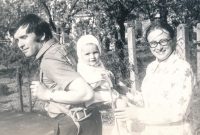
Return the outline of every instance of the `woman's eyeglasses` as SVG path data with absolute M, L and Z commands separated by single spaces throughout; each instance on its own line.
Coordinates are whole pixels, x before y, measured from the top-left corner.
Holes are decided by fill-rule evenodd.
M 167 46 L 168 44 L 168 42 L 172 39 L 163 39 L 158 42 L 154 41 L 153 41 L 149 43 L 149 46 L 152 48 L 158 47 L 156 46 L 159 44 L 162 46 Z

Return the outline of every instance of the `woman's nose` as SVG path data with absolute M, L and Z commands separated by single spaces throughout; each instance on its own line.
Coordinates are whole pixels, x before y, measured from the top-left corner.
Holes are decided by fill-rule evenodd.
M 163 46 L 162 45 L 158 43 L 157 47 L 156 45 L 156 50 L 162 50 L 163 48 Z

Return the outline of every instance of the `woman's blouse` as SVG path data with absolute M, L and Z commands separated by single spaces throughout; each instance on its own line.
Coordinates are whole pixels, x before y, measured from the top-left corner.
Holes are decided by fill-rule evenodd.
M 190 65 L 189 63 L 185 61 L 180 59 L 177 55 L 173 53 L 167 60 L 160 62 L 156 60 L 149 64 L 146 71 L 146 75 L 143 81 L 141 89 L 142 91 L 142 95 L 144 100 L 145 110 L 140 112 L 138 118 L 142 123 L 151 124 L 159 124 L 172 123 L 186 120 L 190 111 L 190 101 L 192 97 L 193 89 L 195 85 L 196 80 Z

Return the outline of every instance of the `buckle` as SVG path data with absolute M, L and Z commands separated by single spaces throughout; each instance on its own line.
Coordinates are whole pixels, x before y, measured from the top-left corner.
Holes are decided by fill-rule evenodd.
M 71 112 L 74 119 L 74 120 L 78 122 L 79 121 L 81 121 L 91 116 L 93 112 L 93 110 L 89 110 L 85 108 L 81 108 L 83 109 L 78 109 L 74 111 Z

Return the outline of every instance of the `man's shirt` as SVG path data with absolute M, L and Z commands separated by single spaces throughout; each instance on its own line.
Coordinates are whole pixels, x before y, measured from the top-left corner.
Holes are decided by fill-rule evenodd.
M 56 90 L 67 90 L 66 87 L 73 81 L 80 76 L 75 70 L 72 65 L 66 57 L 67 56 L 67 52 L 65 51 L 64 46 L 60 45 L 55 39 L 51 39 L 45 43 L 42 47 L 38 53 L 36 57 L 37 60 L 40 60 L 40 81 L 44 83 L 48 89 L 49 88 L 51 91 Z M 47 102 L 45 105 L 45 109 L 49 114 L 51 117 L 55 117 L 62 112 L 59 108 L 55 107 L 55 102 L 53 105 L 51 102 Z M 70 105 L 65 104 L 61 104 L 67 109 L 69 109 Z

